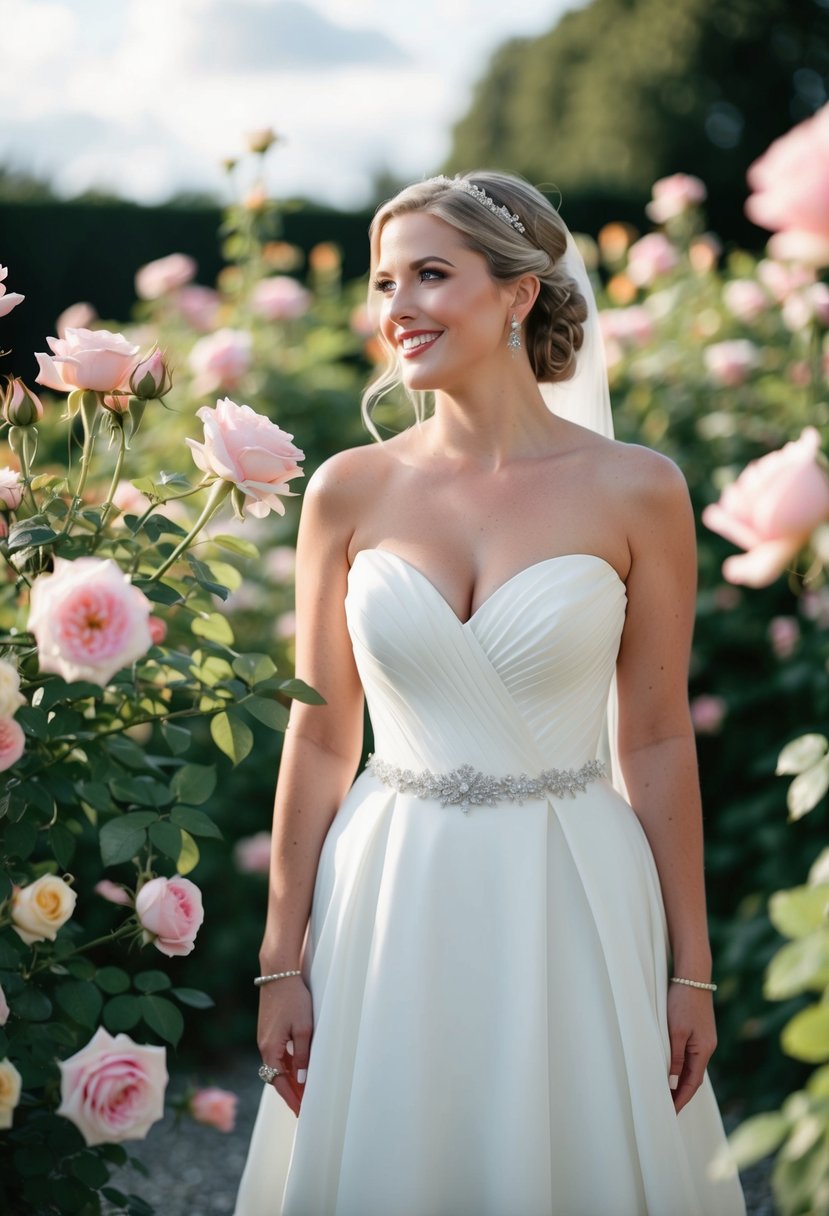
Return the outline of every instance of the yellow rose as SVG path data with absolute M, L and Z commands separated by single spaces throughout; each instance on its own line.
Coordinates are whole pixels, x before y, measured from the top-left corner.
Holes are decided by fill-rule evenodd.
M 13 1112 L 19 1102 L 21 1089 L 21 1074 L 10 1060 L 5 1059 L 0 1062 L 0 1130 L 7 1130 L 12 1126 Z
M 13 927 L 23 941 L 28 944 L 38 941 L 55 939 L 57 932 L 73 913 L 77 897 L 71 887 L 61 878 L 51 875 L 45 875 L 25 887 L 16 889 L 13 897 L 12 914 Z

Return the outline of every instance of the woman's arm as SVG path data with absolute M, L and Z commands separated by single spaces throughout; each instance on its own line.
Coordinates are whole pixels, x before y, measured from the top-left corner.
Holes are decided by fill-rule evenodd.
M 344 453 L 328 462 L 312 478 L 306 490 L 297 546 L 296 608 L 297 612 L 296 673 L 326 699 L 322 707 L 293 702 L 284 744 L 275 798 L 268 910 L 259 962 L 262 974 L 298 969 L 309 915 L 320 852 L 331 821 L 350 786 L 360 759 L 363 730 L 363 698 L 346 626 L 344 607 L 348 568 L 347 550 L 355 517 L 350 475 L 354 453 Z M 300 976 L 265 984 L 260 992 L 259 1044 L 264 1062 L 285 1071 L 273 1084 L 297 1114 L 308 1061 L 312 1022 L 311 997 Z M 294 1046 L 292 1058 L 287 1052 L 288 1041 Z
M 636 453 L 634 504 L 628 535 L 632 561 L 627 583 L 628 609 L 617 669 L 619 704 L 619 756 L 631 803 L 648 837 L 660 878 L 675 974 L 707 983 L 711 969 L 704 886 L 702 820 L 694 734 L 688 706 L 687 679 L 695 607 L 696 559 L 693 517 L 685 481 L 667 459 L 641 450 Z M 673 984 L 667 997 L 672 1056 L 670 1071 L 677 1112 L 693 1097 L 716 1043 L 711 993 Z

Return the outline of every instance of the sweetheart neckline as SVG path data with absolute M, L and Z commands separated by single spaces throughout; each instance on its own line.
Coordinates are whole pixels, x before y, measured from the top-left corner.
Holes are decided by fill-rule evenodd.
M 461 620 L 446 598 L 431 579 L 415 565 L 392 550 L 381 547 L 369 547 L 358 550 L 349 568 L 349 577 L 360 555 L 366 554 L 382 554 L 395 560 L 412 572 L 425 584 L 430 588 L 461 628 L 468 628 L 486 607 L 509 586 L 525 575 L 544 566 L 564 561 L 577 559 L 597 561 L 611 573 L 626 595 L 626 586 L 618 572 L 610 562 L 598 555 L 590 553 L 568 553 L 545 558 L 521 568 L 499 585 L 475 610 L 466 621 Z

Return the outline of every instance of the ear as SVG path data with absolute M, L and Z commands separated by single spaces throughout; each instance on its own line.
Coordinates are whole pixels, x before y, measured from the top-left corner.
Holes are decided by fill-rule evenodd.
M 515 313 L 518 320 L 522 323 L 531 310 L 538 296 L 540 289 L 540 281 L 536 275 L 527 274 L 516 280 L 510 285 L 510 311 Z

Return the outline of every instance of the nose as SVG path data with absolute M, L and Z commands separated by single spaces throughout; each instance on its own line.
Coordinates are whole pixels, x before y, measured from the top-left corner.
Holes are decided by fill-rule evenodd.
M 387 296 L 387 314 L 392 322 L 398 324 L 404 321 L 410 321 L 415 313 L 415 307 L 410 293 L 401 284 L 395 286 L 394 291 Z

